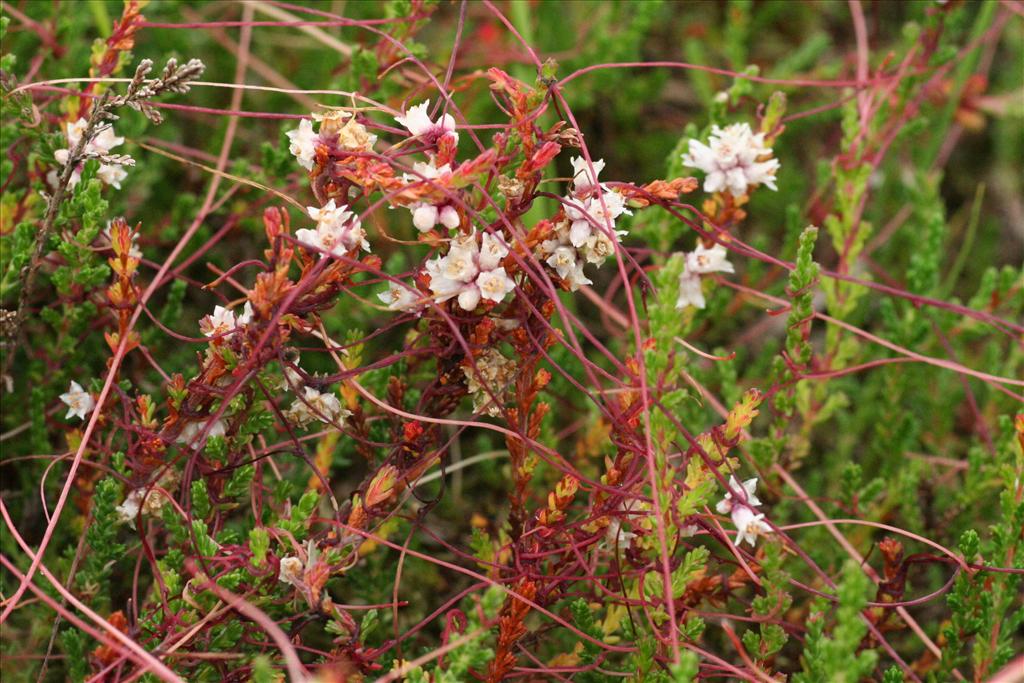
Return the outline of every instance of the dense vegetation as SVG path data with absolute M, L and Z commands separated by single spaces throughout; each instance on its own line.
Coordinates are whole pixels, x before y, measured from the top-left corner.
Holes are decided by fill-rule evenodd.
M 695 681 L 1008 681 L 1024 664 L 1024 379 L 1024 2 L 997 2 L 531 2 L 144 2 L 4 0 L 1 68 L 0 296 L 2 300 L 0 614 L 4 681 Z

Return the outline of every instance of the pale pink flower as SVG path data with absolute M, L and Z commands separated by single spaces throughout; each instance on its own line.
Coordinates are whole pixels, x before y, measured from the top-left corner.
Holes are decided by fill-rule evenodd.
M 735 197 L 743 196 L 751 186 L 764 185 L 776 191 L 775 175 L 780 166 L 779 160 L 772 158 L 761 161 L 757 160 L 771 155 L 773 149 L 765 146 L 765 133 L 754 134 L 748 123 L 738 123 L 721 128 L 714 125 L 708 145 L 694 139 L 689 141 L 689 151 L 682 156 L 683 164 L 703 171 L 706 175 L 703 189 L 707 192 L 719 192 L 727 190 Z

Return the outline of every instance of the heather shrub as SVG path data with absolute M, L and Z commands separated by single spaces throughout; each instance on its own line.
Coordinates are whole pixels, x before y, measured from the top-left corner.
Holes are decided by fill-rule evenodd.
M 1022 192 L 1024 9 L 1020 2 L 811 3 L 531 2 L 28 2 L 2 4 L 0 242 L 2 365 L 0 612 L 3 680 L 198 681 L 876 681 L 1017 681 L 1024 666 L 1024 410 L 1024 196 Z

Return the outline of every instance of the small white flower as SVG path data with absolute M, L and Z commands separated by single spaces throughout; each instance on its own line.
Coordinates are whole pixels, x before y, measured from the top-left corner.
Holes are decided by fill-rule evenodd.
M 112 125 L 105 125 L 90 143 L 91 151 L 102 153 L 107 153 L 116 146 L 123 144 L 124 138 L 115 135 L 113 129 Z M 73 144 L 77 144 L 81 134 L 85 127 L 83 119 L 78 120 L 83 124 L 77 134 Z M 69 132 L 69 143 L 70 141 L 70 130 Z
M 127 177 L 127 173 L 121 165 L 117 164 L 101 164 L 97 172 L 97 177 L 106 184 L 112 186 L 116 189 L 121 189 L 121 181 Z
M 436 302 L 441 303 L 459 295 L 462 290 L 468 285 L 461 281 L 448 278 L 441 274 L 440 270 L 442 259 L 437 259 L 432 261 L 427 262 L 425 269 L 430 277 L 430 288 Z
M 716 272 L 735 273 L 733 265 L 727 260 L 728 252 L 722 244 L 716 244 L 709 249 L 704 247 L 702 243 L 698 243 L 696 250 L 686 255 L 686 272 L 701 274 Z
M 431 102 L 428 100 L 408 109 L 404 115 L 395 117 L 396 122 L 406 128 L 413 136 L 427 138 L 431 143 L 444 135 L 451 135 L 457 144 L 459 135 L 454 131 L 456 127 L 454 118 L 449 114 L 445 114 L 436 122 L 432 121 L 427 111 Z
M 280 560 L 279 573 L 278 579 L 282 582 L 290 584 L 297 588 L 302 588 L 305 568 L 302 560 L 295 556 L 286 556 Z
M 570 290 L 574 292 L 578 290 L 580 286 L 594 284 L 591 280 L 585 276 L 583 268 L 583 263 L 578 262 L 575 267 L 566 279 L 569 286 Z
M 546 261 L 548 265 L 554 268 L 559 277 L 563 279 L 568 279 L 577 266 L 577 255 L 576 250 L 569 246 L 558 246 Z
M 302 375 L 295 369 L 289 365 L 283 365 L 282 378 L 277 384 L 275 389 L 279 391 L 287 391 L 303 387 L 305 382 Z M 294 364 L 298 365 L 298 359 L 296 359 Z
M 615 252 L 615 244 L 609 236 L 602 232 L 594 232 L 580 248 L 580 252 L 585 258 L 588 263 L 594 263 L 598 264 L 602 263 Z
M 477 261 L 479 253 L 477 249 L 477 245 L 473 243 L 471 248 L 457 246 L 453 247 L 441 261 L 440 274 L 446 278 L 463 282 L 470 282 L 476 277 L 480 270 Z
M 608 544 L 614 546 L 617 542 L 620 548 L 628 547 L 637 536 L 635 532 L 623 529 L 626 524 L 635 529 L 641 520 L 650 514 L 643 502 L 635 498 L 621 501 L 617 510 L 622 513 L 609 516 L 609 523 L 606 529 L 606 540 Z
M 679 291 L 676 306 L 677 309 L 682 309 L 688 306 L 693 306 L 699 309 L 705 308 L 706 304 L 705 298 L 702 291 L 702 283 L 701 279 L 698 275 L 683 271 L 679 280 Z
M 729 489 L 736 491 L 742 491 L 745 498 L 736 502 L 739 504 L 744 504 L 750 507 L 755 507 L 762 504 L 755 494 L 758 478 L 753 478 L 743 481 L 741 485 L 736 479 L 734 475 L 730 475 L 729 482 Z M 721 514 L 727 514 L 731 512 L 734 506 L 734 502 L 731 492 L 726 492 L 724 498 L 716 504 L 716 510 Z
M 764 520 L 765 515 L 745 505 L 735 505 L 732 510 L 732 520 L 737 530 L 736 545 L 741 545 L 745 540 L 752 546 L 756 546 L 756 540 L 760 535 L 771 533 L 772 529 Z
M 420 298 L 417 291 L 403 285 L 392 283 L 387 290 L 378 294 L 378 298 L 387 306 L 388 310 L 395 311 L 406 311 L 416 307 L 419 303 Z
M 67 123 L 66 128 L 66 136 L 69 146 L 73 148 L 78 145 L 87 127 L 87 120 L 84 118 L 80 118 L 76 121 Z
M 727 190 L 735 197 L 743 196 L 751 185 L 764 185 L 776 191 L 775 175 L 780 165 L 778 159 L 757 160 L 771 154 L 773 149 L 765 146 L 764 133 L 754 134 L 748 123 L 736 123 L 723 128 L 714 125 L 708 145 L 694 139 L 689 141 L 689 151 L 682 156 L 683 164 L 703 171 L 706 175 L 703 189 L 707 192 L 718 192 Z
M 584 157 L 573 157 L 571 161 L 573 168 L 573 188 L 575 193 L 582 193 L 594 187 L 597 183 L 597 177 L 604 168 L 606 163 L 602 160 L 593 160 L 593 166 L 594 175 L 590 174 L 590 165 Z
M 626 208 L 624 197 L 619 192 L 606 192 L 597 196 L 586 199 L 582 209 L 566 204 L 566 214 L 572 222 L 569 233 L 569 240 L 575 248 L 583 246 L 592 235 L 605 229 L 614 231 L 616 219 L 622 215 L 632 215 L 632 211 Z M 579 201 L 570 198 L 566 201 L 577 203 Z
M 234 313 L 230 310 L 219 305 L 215 307 L 213 314 L 205 316 L 200 322 L 200 329 L 203 334 L 208 337 L 214 337 L 227 334 L 236 329 L 237 321 Z
M 491 270 L 499 266 L 502 260 L 508 255 L 509 251 L 507 246 L 502 236 L 497 234 L 485 233 L 482 236 L 479 254 L 479 266 L 481 270 Z
M 82 388 L 77 382 L 72 380 L 70 383 L 68 391 L 60 395 L 59 399 L 69 407 L 66 419 L 76 416 L 83 420 L 95 407 L 95 401 L 91 395 Z
M 316 220 L 319 228 L 334 228 L 345 224 L 353 215 L 346 205 L 337 206 L 335 201 L 332 197 L 323 207 L 307 207 L 307 213 L 311 219 Z
M 408 183 L 419 182 L 423 182 L 436 179 L 441 178 L 451 173 L 451 169 L 449 164 L 444 164 L 440 167 L 436 166 L 433 160 L 426 162 L 414 162 L 412 174 L 403 174 L 403 180 Z
M 716 244 L 709 249 L 699 243 L 694 251 L 685 254 L 685 266 L 679 280 L 679 293 L 675 308 L 681 309 L 691 305 L 702 310 L 705 306 L 706 302 L 702 292 L 700 275 L 715 272 L 735 273 L 734 266 L 727 259 L 728 252 L 723 245 Z
M 117 514 L 118 521 L 126 523 L 133 524 L 139 513 L 141 508 L 143 496 L 145 495 L 145 488 L 133 490 L 121 504 L 117 506 L 115 510 Z
M 183 444 L 198 450 L 203 448 L 207 440 L 211 437 L 222 437 L 226 435 L 226 425 L 223 420 L 219 419 L 211 423 L 208 421 L 187 423 L 175 440 L 176 443 Z M 198 437 L 206 430 L 205 436 L 202 441 L 197 441 Z
M 301 119 L 298 129 L 287 131 L 286 135 L 290 141 L 289 150 L 296 158 L 301 166 L 307 170 L 312 170 L 316 153 L 316 147 L 319 136 L 313 129 L 313 123 L 308 119 Z
M 351 414 L 349 410 L 343 409 L 337 396 L 329 392 L 321 392 L 312 387 L 305 386 L 301 398 L 297 398 L 290 408 L 284 412 L 285 416 L 300 427 L 304 427 L 315 419 L 327 424 L 332 424 Z
M 242 314 L 237 317 L 236 322 L 236 326 L 251 324 L 254 314 L 254 312 L 250 301 L 246 301 L 244 305 Z
M 514 282 L 506 273 L 504 267 L 498 267 L 496 269 L 484 272 L 479 275 L 476 280 L 476 284 L 480 291 L 480 296 L 485 299 L 495 302 L 501 302 L 505 295 L 514 290 L 515 286 Z

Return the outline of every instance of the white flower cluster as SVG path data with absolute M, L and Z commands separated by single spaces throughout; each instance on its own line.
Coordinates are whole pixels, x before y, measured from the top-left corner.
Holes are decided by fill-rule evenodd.
M 119 146 L 124 142 L 124 138 L 115 136 L 112 125 L 106 125 L 85 145 L 83 152 L 88 155 L 101 156 L 108 155 L 113 148 Z M 68 148 L 57 150 L 54 154 L 56 160 L 62 164 L 66 164 L 70 156 L 71 150 L 78 145 L 87 127 L 87 120 L 80 117 L 77 121 L 67 124 L 66 133 Z M 105 163 L 101 161 L 97 174 L 99 180 L 120 190 L 120 182 L 126 178 L 127 173 L 121 164 L 111 163 Z M 81 168 L 79 167 L 73 171 L 69 185 L 74 188 L 81 180 Z
M 467 387 L 473 401 L 474 411 L 496 417 L 501 415 L 504 393 L 515 377 L 517 365 L 514 361 L 505 357 L 495 349 L 488 348 L 473 359 L 474 365 L 464 365 L 462 369 L 467 381 Z
M 427 100 L 417 105 L 409 108 L 404 115 L 395 117 L 395 121 L 408 130 L 412 136 L 424 139 L 427 143 L 435 143 L 444 136 L 451 136 L 454 143 L 458 142 L 459 136 L 455 130 L 456 126 L 454 118 L 449 114 L 445 114 L 436 122 L 431 119 L 428 112 L 431 101 Z
M 679 280 L 679 292 L 675 308 L 682 309 L 689 305 L 702 309 L 707 305 L 702 290 L 701 275 L 716 272 L 734 273 L 734 267 L 727 259 L 727 251 L 723 245 L 716 244 L 709 249 L 699 243 L 696 250 L 685 255 L 685 266 Z
M 430 288 L 436 302 L 440 303 L 456 297 L 461 308 L 466 311 L 473 311 L 483 298 L 498 304 L 516 286 L 500 263 L 510 252 L 501 236 L 484 233 L 478 245 L 475 231 L 467 235 L 463 235 L 452 240 L 449 251 L 446 255 L 427 262 L 425 268 L 430 278 Z
M 236 316 L 234 312 L 222 306 L 215 306 L 214 313 L 203 317 L 199 324 L 201 332 L 208 337 L 219 337 L 233 332 L 240 327 L 251 323 L 253 316 L 253 310 L 250 302 L 246 301 L 241 315 Z
M 300 229 L 295 232 L 296 239 L 305 245 L 321 252 L 321 258 L 328 255 L 341 257 L 353 250 L 360 248 L 369 251 L 370 247 L 360 221 L 354 213 L 348 210 L 348 205 L 337 206 L 333 198 L 321 208 L 307 207 L 307 214 L 318 223 L 316 229 Z
M 412 213 L 414 226 L 421 232 L 427 232 L 439 223 L 448 229 L 458 228 L 461 222 L 457 209 L 451 202 L 445 201 L 440 204 L 433 204 L 426 202 L 417 202 L 407 207 Z M 437 167 L 433 159 L 426 163 L 416 161 L 413 166 L 414 174 L 403 174 L 403 180 L 408 183 L 427 181 L 442 178 L 451 174 L 451 167 L 447 164 Z
M 81 385 L 72 380 L 69 386 L 68 391 L 60 395 L 60 400 L 67 405 L 69 409 L 65 419 L 71 419 L 74 415 L 83 420 L 95 407 L 95 401 L 91 394 L 85 391 Z
M 713 193 L 728 190 L 733 197 L 742 197 L 751 186 L 764 185 L 776 191 L 775 175 L 780 166 L 778 159 L 769 158 L 773 150 L 765 145 L 765 133 L 754 134 L 748 123 L 738 123 L 721 128 L 713 125 L 709 145 L 693 139 L 689 141 L 689 151 L 682 156 L 683 164 L 703 171 L 706 175 L 703 187 L 704 191 Z
M 285 132 L 290 142 L 289 150 L 304 169 L 312 170 L 316 155 L 316 149 L 319 144 L 334 145 L 343 150 L 366 153 L 371 152 L 378 137 L 371 133 L 350 114 L 340 110 L 333 110 L 323 114 L 313 113 L 312 118 L 320 123 L 319 132 L 315 131 L 311 119 L 302 119 L 297 129 Z
M 557 225 L 555 238 L 539 244 L 539 255 L 569 286 L 571 291 L 575 291 L 582 285 L 591 283 L 582 270 L 586 263 L 601 264 L 615 252 L 615 242 L 627 232 L 615 229 L 615 221 L 622 215 L 632 215 L 620 193 L 610 190 L 597 182 L 597 176 L 605 165 L 603 160 L 593 161 L 593 175 L 585 158 L 572 158 L 574 177 L 571 191 L 563 201 L 567 220 Z
M 742 499 L 734 499 L 731 493 L 727 492 L 722 500 L 717 503 L 716 510 L 721 514 L 731 514 L 732 520 L 737 529 L 736 546 L 741 545 L 745 540 L 753 547 L 756 543 L 757 537 L 763 534 L 771 533 L 772 529 L 764 520 L 765 515 L 755 509 L 762 503 L 755 494 L 757 482 L 756 478 L 747 479 L 741 484 L 731 475 L 729 481 L 729 489 L 736 491 L 741 495 Z
M 326 424 L 335 424 L 352 414 L 347 409 L 343 408 L 337 396 L 330 392 L 321 392 L 311 386 L 304 386 L 301 396 L 297 396 L 291 407 L 284 411 L 284 416 L 291 422 L 299 427 L 304 427 L 314 420 L 318 420 Z

